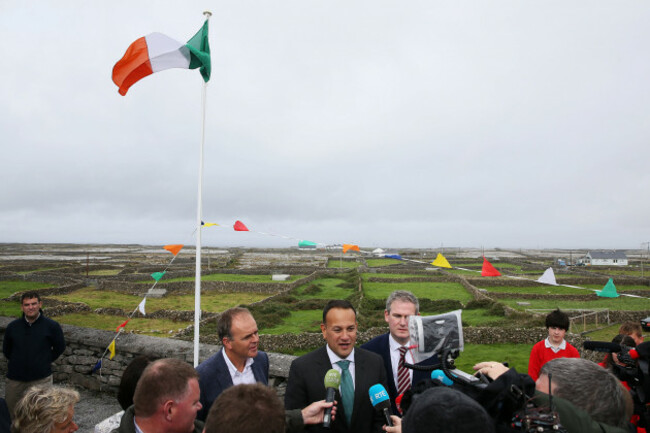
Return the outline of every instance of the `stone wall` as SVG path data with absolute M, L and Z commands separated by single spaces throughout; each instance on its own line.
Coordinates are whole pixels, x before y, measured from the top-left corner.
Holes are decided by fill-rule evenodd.
M 65 352 L 53 365 L 54 382 L 73 384 L 84 388 L 116 394 L 123 370 L 135 356 L 143 354 L 159 357 L 173 357 L 183 359 L 189 363 L 193 363 L 193 342 L 131 334 L 121 333 L 116 343 L 116 356 L 110 361 L 107 356 L 103 359 L 101 375 L 97 372 L 88 374 L 100 358 L 115 335 L 113 331 L 106 331 L 62 325 L 67 345 Z M 294 356 L 273 353 L 269 353 L 271 383 L 277 385 L 286 382 L 290 364 Z M 199 360 L 203 361 L 218 351 L 221 346 L 201 344 Z M 0 340 L 4 340 L 4 333 L 7 326 L 14 318 L 0 317 Z M 0 374 L 6 375 L 7 360 L 2 356 L 0 360 Z

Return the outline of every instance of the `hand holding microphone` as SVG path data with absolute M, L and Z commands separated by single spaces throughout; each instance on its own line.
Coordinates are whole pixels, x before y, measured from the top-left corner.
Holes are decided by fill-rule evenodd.
M 339 372 L 335 369 L 331 369 L 327 371 L 324 380 L 324 385 L 326 389 L 326 402 L 329 403 L 334 402 L 336 390 L 339 388 L 341 376 Z M 329 428 L 331 424 L 332 418 L 332 407 L 325 409 L 323 421 L 323 427 Z
M 369 396 L 372 404 L 375 409 L 380 410 L 383 414 L 386 421 L 386 425 L 392 427 L 393 423 L 391 419 L 390 400 L 387 392 L 384 386 L 380 384 L 375 384 L 369 388 Z

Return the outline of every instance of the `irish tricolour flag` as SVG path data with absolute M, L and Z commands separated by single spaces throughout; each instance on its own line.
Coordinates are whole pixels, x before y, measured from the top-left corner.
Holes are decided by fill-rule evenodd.
M 202 28 L 185 45 L 161 33 L 153 33 L 138 39 L 129 46 L 124 55 L 114 66 L 112 76 L 113 81 L 119 88 L 119 93 L 124 96 L 130 87 L 139 80 L 153 73 L 172 68 L 178 68 L 191 69 L 200 68 L 200 72 L 205 82 L 209 81 L 211 69 L 210 53 L 208 39 L 208 21 L 206 20 Z

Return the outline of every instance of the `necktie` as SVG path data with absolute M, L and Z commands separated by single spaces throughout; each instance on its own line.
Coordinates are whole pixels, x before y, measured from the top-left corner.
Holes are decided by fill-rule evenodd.
M 398 367 L 398 381 L 397 394 L 401 395 L 410 388 L 411 384 L 410 374 L 408 370 L 404 365 L 407 348 L 403 346 L 399 348 L 400 356 Z
M 352 378 L 349 369 L 349 363 L 352 361 L 342 360 L 337 362 L 342 371 L 340 387 L 343 406 L 348 427 L 351 425 L 351 421 L 354 403 L 354 387 Z

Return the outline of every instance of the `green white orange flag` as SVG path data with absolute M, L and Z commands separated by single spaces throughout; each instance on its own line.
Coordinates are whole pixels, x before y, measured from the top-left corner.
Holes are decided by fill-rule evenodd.
M 447 268 L 452 268 L 452 267 L 444 256 L 440 253 L 439 252 L 436 258 L 431 264 L 438 267 Z
M 208 36 L 208 21 L 206 20 L 200 30 L 185 44 L 175 40 L 161 33 L 152 33 L 136 40 L 128 47 L 123 57 L 115 64 L 112 74 L 113 81 L 119 88 L 119 93 L 124 96 L 132 85 L 141 79 L 156 72 L 172 68 L 195 69 L 200 67 L 200 72 L 205 82 L 209 81 L 211 70 L 211 63 Z

